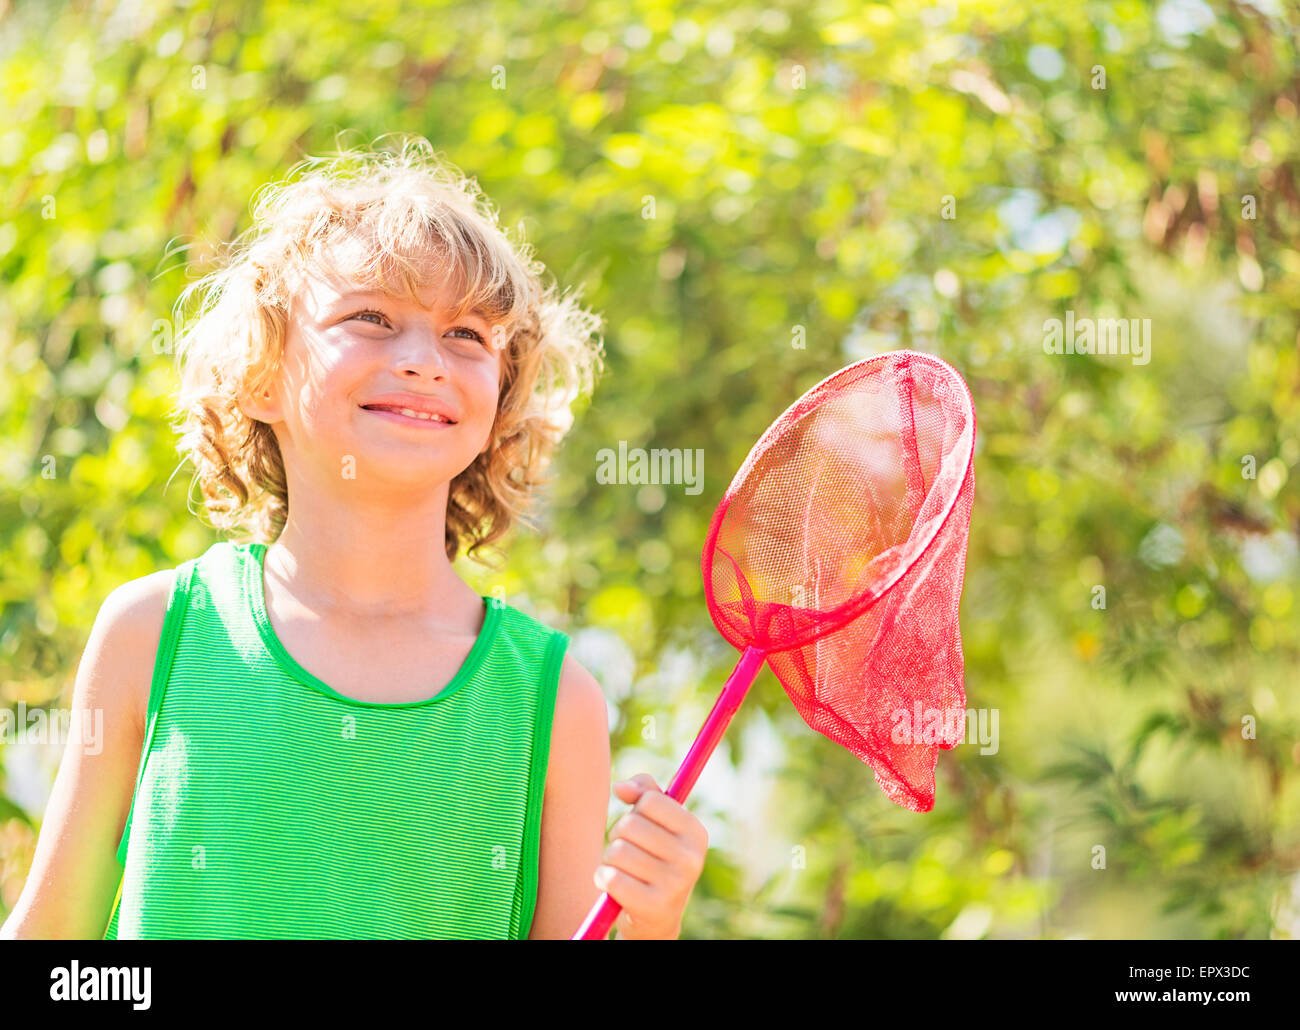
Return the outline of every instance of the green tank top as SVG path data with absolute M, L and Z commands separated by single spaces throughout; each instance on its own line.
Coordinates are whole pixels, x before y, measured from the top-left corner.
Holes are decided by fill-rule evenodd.
M 133 799 L 117 855 L 124 872 L 104 939 L 135 938 L 527 938 L 536 904 L 540 824 L 554 703 L 568 636 L 489 595 L 478 640 L 453 680 L 431 699 L 401 703 L 373 703 L 347 698 L 297 664 L 280 643 L 267 617 L 262 574 L 266 545 L 223 542 L 178 567 L 154 668 L 145 735 Z

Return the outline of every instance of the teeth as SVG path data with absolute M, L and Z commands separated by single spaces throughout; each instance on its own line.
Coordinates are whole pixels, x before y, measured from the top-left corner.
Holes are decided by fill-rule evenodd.
M 387 411 L 422 420 L 439 422 L 443 424 L 455 424 L 449 419 L 440 415 L 392 406 L 367 406 L 369 410 Z
M 432 420 L 446 423 L 448 420 L 441 416 L 422 412 L 418 412 L 412 409 L 401 408 L 397 411 L 405 416 L 425 420 Z

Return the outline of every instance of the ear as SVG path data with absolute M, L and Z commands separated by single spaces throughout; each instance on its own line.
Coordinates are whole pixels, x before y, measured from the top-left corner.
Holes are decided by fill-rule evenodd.
M 256 393 L 246 390 L 240 391 L 237 396 L 239 408 L 246 416 L 269 424 L 283 420 L 283 410 L 278 398 L 271 388 L 267 387 Z

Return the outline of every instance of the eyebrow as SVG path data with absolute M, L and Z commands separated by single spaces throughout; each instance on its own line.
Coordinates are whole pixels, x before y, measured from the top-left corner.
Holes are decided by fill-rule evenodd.
M 355 288 L 341 295 L 333 302 L 328 305 L 328 310 L 331 315 L 338 313 L 352 302 L 365 298 L 384 298 L 399 302 L 405 299 L 401 295 L 378 289 Z M 491 326 L 492 320 L 480 307 L 471 308 L 465 313 L 477 317 L 485 323 Z

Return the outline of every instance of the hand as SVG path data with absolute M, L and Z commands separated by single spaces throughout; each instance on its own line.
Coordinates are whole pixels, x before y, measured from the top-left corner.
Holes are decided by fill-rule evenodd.
M 679 938 L 684 910 L 703 868 L 708 847 L 708 834 L 703 824 L 681 804 L 660 791 L 651 775 L 641 774 L 613 786 L 618 799 L 634 805 L 611 829 L 611 840 L 593 877 L 595 884 L 623 907 L 615 922 L 620 939 L 646 939 L 669 940 Z

